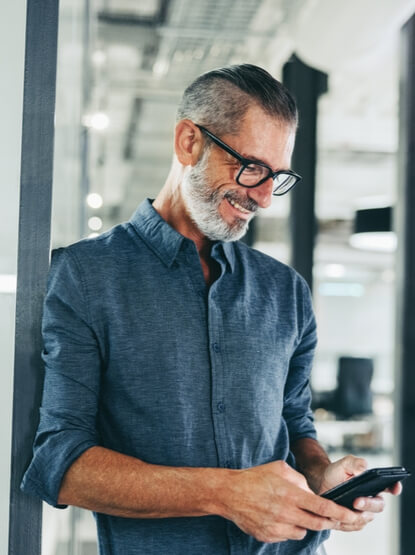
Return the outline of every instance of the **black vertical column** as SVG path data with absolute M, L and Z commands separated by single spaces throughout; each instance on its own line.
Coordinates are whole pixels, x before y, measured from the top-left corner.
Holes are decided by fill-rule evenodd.
M 398 200 L 395 212 L 398 237 L 397 280 L 397 325 L 396 348 L 397 372 L 395 385 L 396 397 L 396 438 L 398 443 L 397 456 L 398 462 L 406 466 L 415 474 L 415 15 L 402 28 L 402 39 L 400 109 L 399 181 Z M 405 482 L 403 494 L 400 500 L 399 537 L 400 555 L 410 555 L 414 554 L 415 538 L 415 476 Z
M 302 181 L 291 193 L 291 213 L 290 217 L 292 248 L 291 264 L 306 280 L 312 289 L 313 252 L 316 230 L 315 207 L 315 173 L 317 153 L 316 133 L 317 121 L 317 104 L 319 96 L 327 91 L 328 78 L 326 74 L 306 65 L 294 55 L 285 65 L 283 69 L 283 81 L 296 99 L 299 112 L 299 126 L 292 163 L 293 169 L 304 177 Z
M 41 526 L 42 508 L 40 500 L 23 494 L 19 488 L 22 476 L 31 458 L 33 439 L 38 420 L 38 413 L 43 378 L 42 374 L 40 326 L 43 299 L 49 262 L 52 178 L 53 170 L 53 154 L 58 8 L 58 0 L 27 0 L 25 65 L 20 194 L 18 260 L 16 307 L 15 350 L 10 507 L 9 538 L 9 555 L 41 555 Z

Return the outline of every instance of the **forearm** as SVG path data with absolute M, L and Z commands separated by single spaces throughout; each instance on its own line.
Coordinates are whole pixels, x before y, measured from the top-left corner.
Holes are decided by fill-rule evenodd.
M 71 465 L 64 478 L 58 501 L 62 504 L 69 504 L 112 515 L 130 518 L 154 518 L 196 516 L 216 514 L 234 522 L 240 529 L 260 541 L 273 542 L 304 538 L 307 530 L 320 530 L 333 527 L 333 522 L 354 523 L 360 518 L 351 511 L 313 494 L 305 484 L 305 478 L 282 461 L 278 461 L 242 470 L 232 470 L 217 468 L 179 468 L 154 465 L 99 447 L 93 447 L 86 451 Z
M 318 442 L 311 438 L 301 438 L 291 445 L 291 449 L 296 459 L 297 470 L 305 476 L 310 487 L 315 493 L 320 493 L 324 472 L 330 463 L 331 462 L 327 454 Z
M 100 447 L 92 447 L 83 453 L 71 466 L 65 474 L 60 491 L 58 503 L 72 505 L 103 513 L 130 518 L 156 518 L 190 516 L 200 516 L 218 513 L 217 501 L 218 495 L 231 471 L 226 469 L 196 468 L 181 468 L 153 465 L 123 454 Z

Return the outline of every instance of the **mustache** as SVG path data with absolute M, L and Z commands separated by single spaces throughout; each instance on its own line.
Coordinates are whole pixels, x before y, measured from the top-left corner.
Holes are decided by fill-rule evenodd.
M 258 210 L 258 204 L 253 199 L 244 197 L 239 195 L 236 191 L 229 191 L 224 194 L 224 198 L 226 198 L 238 203 L 244 208 L 254 213 Z

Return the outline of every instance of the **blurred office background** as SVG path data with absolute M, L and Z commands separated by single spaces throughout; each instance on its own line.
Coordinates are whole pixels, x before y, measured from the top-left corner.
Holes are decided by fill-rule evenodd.
M 320 95 L 317 106 L 317 150 L 315 202 L 316 230 L 312 280 L 313 296 L 320 337 L 312 378 L 313 401 L 320 440 L 334 460 L 349 452 L 366 457 L 372 467 L 396 463 L 395 421 L 396 235 L 393 230 L 393 211 L 398 195 L 399 125 L 399 70 L 402 59 L 400 29 L 415 12 L 415 1 L 265 0 L 60 0 L 59 13 L 51 243 L 54 248 L 99 233 L 128 218 L 142 199 L 156 196 L 167 174 L 172 156 L 172 142 L 176 105 L 184 88 L 197 74 L 222 65 L 246 62 L 261 65 L 280 80 L 293 52 L 306 65 L 327 75 L 327 91 Z M 43 506 L 42 555 L 96 555 L 95 526 L 91 514 L 75 509 L 59 511 Z M 398 501 L 388 498 L 386 511 L 362 532 L 351 534 L 334 532 L 326 545 L 328 555 L 375 552 L 379 555 L 397 555 Z M 274 198 L 272 207 L 258 216 L 249 239 L 253 246 L 289 264 L 292 258 L 290 197 Z M 15 243 L 7 232 L 1 236 L 0 303 L 10 309 L 15 297 Z M 8 352 L 14 325 L 12 319 L 1 317 L 3 352 Z M 16 218 L 17 197 L 0 193 L 4 212 Z M 371 235 L 354 234 L 356 222 L 363 226 L 366 217 L 371 221 Z M 4 410 L 10 410 L 10 399 L 4 398 Z M 308 187 L 306 174 L 300 187 Z

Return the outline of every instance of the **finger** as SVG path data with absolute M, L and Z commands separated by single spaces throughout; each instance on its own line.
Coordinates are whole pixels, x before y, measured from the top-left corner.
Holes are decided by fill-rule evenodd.
M 298 496 L 292 495 L 292 501 L 296 504 L 292 505 L 287 504 L 279 511 L 274 513 L 274 517 L 278 523 L 291 525 L 305 529 L 317 531 L 334 528 L 334 522 L 332 519 L 321 516 L 299 508 L 298 501 Z
M 305 528 L 309 530 L 318 531 L 334 529 L 336 525 L 336 521 L 329 518 L 319 516 L 309 512 L 300 510 L 296 517 L 296 521 L 300 526 Z
M 336 522 L 353 525 L 359 521 L 359 514 L 332 501 L 312 494 L 305 493 L 299 501 L 298 499 L 298 505 L 302 508 L 321 517 L 325 517 L 331 519 Z
M 278 524 L 278 536 L 283 537 L 286 539 L 299 540 L 303 539 L 308 531 L 300 526 L 289 524 Z
M 362 458 L 351 455 L 348 455 L 342 459 L 343 467 L 347 474 L 354 476 L 360 474 L 366 470 L 368 466 L 368 464 L 366 460 Z
M 361 518 L 354 525 L 341 523 L 341 522 L 336 523 L 335 529 L 338 530 L 348 532 L 357 531 L 362 529 L 369 523 L 374 519 L 374 513 L 361 513 Z
M 402 484 L 401 482 L 397 482 L 392 486 L 391 487 L 386 489 L 385 492 L 390 493 L 393 495 L 400 495 L 402 491 Z
M 289 539 L 296 540 L 300 540 L 304 538 L 307 532 L 307 530 L 298 526 L 289 524 L 279 523 L 272 526 L 268 526 L 261 531 L 255 534 L 256 539 L 263 542 L 268 543 L 272 543 L 276 542 L 285 541 Z
M 373 513 L 379 513 L 383 511 L 385 503 L 383 498 L 379 495 L 374 497 L 360 497 L 355 499 L 353 503 L 354 508 L 360 511 L 367 511 Z

